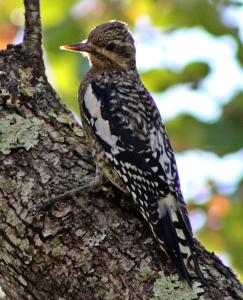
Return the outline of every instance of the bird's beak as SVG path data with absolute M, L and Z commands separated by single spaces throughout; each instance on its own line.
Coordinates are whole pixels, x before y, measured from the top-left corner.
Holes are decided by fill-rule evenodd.
M 61 46 L 60 49 L 70 51 L 87 52 L 91 52 L 91 48 L 89 43 L 86 41 L 76 44 L 72 44 Z

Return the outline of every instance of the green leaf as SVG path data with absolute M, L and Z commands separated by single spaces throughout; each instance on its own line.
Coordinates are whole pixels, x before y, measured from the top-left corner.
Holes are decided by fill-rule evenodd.
M 179 72 L 174 71 L 166 69 L 156 69 L 150 70 L 141 74 L 142 79 L 150 91 L 155 92 L 160 92 L 174 85 L 181 83 L 191 83 L 195 88 L 199 82 L 209 74 L 210 69 L 207 63 L 201 62 L 192 62 Z

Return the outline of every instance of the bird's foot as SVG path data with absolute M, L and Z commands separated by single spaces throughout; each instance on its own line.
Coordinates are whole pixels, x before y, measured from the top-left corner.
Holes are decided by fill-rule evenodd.
M 79 188 L 72 189 L 66 192 L 50 198 L 48 199 L 43 203 L 42 203 L 38 206 L 38 210 L 43 211 L 47 210 L 55 204 L 60 201 L 70 198 L 76 201 L 77 195 L 78 195 L 85 192 L 88 193 L 96 194 L 97 193 L 102 192 L 105 190 L 102 186 L 103 182 L 100 178 L 99 181 L 97 177 L 94 177 L 88 176 L 83 179 L 82 184 Z

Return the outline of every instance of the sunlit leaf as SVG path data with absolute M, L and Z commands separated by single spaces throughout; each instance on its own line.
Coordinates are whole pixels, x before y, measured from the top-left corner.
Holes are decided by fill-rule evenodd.
M 206 63 L 198 62 L 194 62 L 187 65 L 182 71 L 178 72 L 166 69 L 156 69 L 147 71 L 142 74 L 142 78 L 145 84 L 149 89 L 151 91 L 156 92 L 160 92 L 171 86 L 181 83 L 191 83 L 195 87 L 197 86 L 200 80 L 207 76 L 210 70 L 208 65 Z
M 237 151 L 242 148 L 243 140 L 243 93 L 240 93 L 228 104 L 224 107 L 223 114 L 219 120 L 220 121 L 210 124 L 201 122 L 198 120 L 188 115 L 181 115 L 167 123 L 168 130 L 173 140 L 174 147 L 178 152 L 192 148 L 198 148 L 209 151 L 212 151 L 220 155 Z

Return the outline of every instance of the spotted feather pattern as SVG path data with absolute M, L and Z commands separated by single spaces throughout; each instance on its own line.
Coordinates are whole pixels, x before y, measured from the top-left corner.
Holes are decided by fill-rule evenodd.
M 138 205 L 141 212 L 159 243 L 161 247 L 172 259 L 182 277 L 191 285 L 191 271 L 203 281 L 203 276 L 200 270 L 193 239 L 191 227 L 185 203 L 182 196 L 176 162 L 172 148 L 158 110 L 153 99 L 140 80 L 136 72 L 114 71 L 101 74 L 87 85 L 82 93 L 81 110 L 84 118 L 92 133 L 92 138 L 96 140 L 101 147 L 109 167 L 116 171 L 117 176 L 121 181 Z M 114 183 L 114 178 L 109 178 L 107 171 L 103 170 L 104 174 Z

